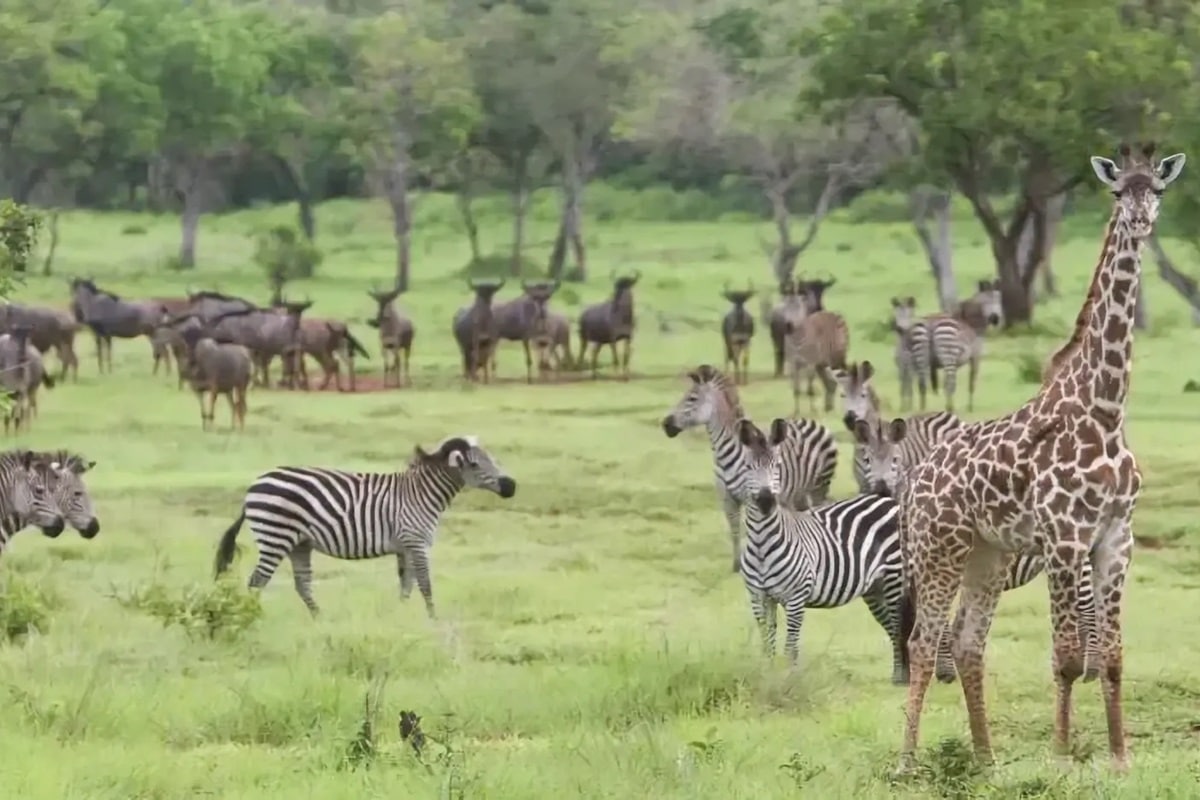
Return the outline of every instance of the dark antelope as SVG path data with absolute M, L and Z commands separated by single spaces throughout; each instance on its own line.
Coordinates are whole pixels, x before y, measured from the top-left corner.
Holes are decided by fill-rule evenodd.
M 30 330 L 23 326 L 14 326 L 11 332 L 0 335 L 0 385 L 7 393 L 11 404 L 5 413 L 4 424 L 6 435 L 11 425 L 14 434 L 23 428 L 28 429 L 32 417 L 36 417 L 37 409 L 36 393 L 42 384 L 51 389 L 56 383 L 46 372 L 40 354 L 30 341 Z
M 189 357 L 186 370 L 187 377 L 200 402 L 202 429 L 207 430 L 213 426 L 217 396 L 222 393 L 227 397 L 231 411 L 231 427 L 244 428 L 247 405 L 246 394 L 253 375 L 254 365 L 249 349 L 242 345 L 215 339 L 211 331 L 200 327 L 189 327 L 183 331 L 182 336 L 189 349 Z M 208 397 L 207 408 L 205 404 L 205 393 Z
M 377 288 L 367 292 L 377 305 L 376 316 L 366 324 L 378 330 L 384 369 L 383 385 L 407 386 L 411 385 L 411 375 L 409 365 L 411 349 L 415 335 L 415 327 L 412 321 L 403 311 L 396 308 L 394 302 L 402 292 L 399 288 L 384 292 Z M 395 383 L 389 384 L 390 378 Z
M 352 335 L 344 322 L 322 318 L 302 317 L 303 311 L 312 305 L 311 300 L 301 304 L 288 303 L 280 297 L 273 309 L 277 312 L 288 316 L 291 327 L 291 348 L 283 355 L 283 374 L 280 384 L 291 388 L 297 385 L 307 391 L 309 386 L 305 357 L 310 355 L 317 360 L 323 371 L 323 379 L 319 389 L 324 390 L 333 380 L 338 391 L 343 391 L 339 358 L 346 360 L 351 393 L 356 390 L 356 375 L 353 358 L 356 354 L 368 358 L 369 354 L 359 341 Z
M 77 381 L 78 362 L 74 349 L 75 334 L 81 326 L 69 312 L 58 309 L 8 303 L 0 307 L 0 332 L 10 332 L 16 326 L 22 326 L 29 329 L 30 342 L 43 354 L 54 348 L 60 363 L 59 380 L 65 380 L 69 370 Z
M 725 369 L 732 369 L 736 383 L 744 384 L 748 382 L 748 367 L 751 343 L 755 330 L 754 318 L 745 308 L 746 303 L 756 294 L 751 284 L 746 290 L 731 290 L 727 283 L 722 296 L 734 306 L 723 317 L 722 326 L 722 333 L 725 349 Z
M 589 343 L 591 347 L 591 357 L 590 361 L 592 378 L 596 380 L 598 355 L 601 346 L 610 345 L 614 370 L 618 370 L 622 380 L 628 380 L 632 338 L 635 325 L 633 289 L 640 277 L 640 272 L 635 272 L 633 276 L 614 277 L 612 296 L 606 301 L 586 307 L 580 316 L 579 323 L 580 347 L 578 362 L 582 366 Z M 626 342 L 622 358 L 618 359 L 617 344 L 622 341 Z
M 111 355 L 113 338 L 135 338 L 141 336 L 151 338 L 165 311 L 160 301 L 125 301 L 116 294 L 100 289 L 91 278 L 75 278 L 70 281 L 72 297 L 72 311 L 76 320 L 87 326 L 92 330 L 96 343 L 99 368 L 101 372 L 112 370 Z
M 478 370 L 483 369 L 483 383 L 489 383 L 491 378 L 490 361 L 491 351 L 495 347 L 498 334 L 496 321 L 493 311 L 493 297 L 504 286 L 505 280 L 471 280 L 467 281 L 476 298 L 470 306 L 458 309 L 453 319 L 452 330 L 463 357 L 464 378 L 473 382 L 477 380 Z
M 545 328 L 546 304 L 560 286 L 558 281 L 522 282 L 523 295 L 512 300 L 493 305 L 493 313 L 499 340 L 518 341 L 522 343 L 527 369 L 527 383 L 533 383 L 533 362 L 531 346 L 535 346 L 539 333 Z M 491 373 L 495 375 L 497 346 L 491 349 Z

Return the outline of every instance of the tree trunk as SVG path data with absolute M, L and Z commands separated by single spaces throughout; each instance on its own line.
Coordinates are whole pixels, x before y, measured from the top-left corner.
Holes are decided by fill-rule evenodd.
M 455 199 L 468 239 L 472 261 L 477 263 L 482 258 L 478 224 L 474 216 L 473 209 L 474 191 L 471 185 L 464 182 L 456 193 Z
M 951 194 L 947 191 L 930 187 L 919 187 L 910 194 L 910 208 L 916 233 L 925 251 L 937 289 L 941 311 L 950 312 L 958 306 L 958 294 L 952 259 L 951 214 Z M 936 222 L 936 231 L 931 231 L 927 219 L 932 215 Z
M 551 255 L 548 272 L 549 277 L 562 280 L 568 249 L 574 254 L 575 266 L 569 276 L 572 281 L 587 281 L 586 250 L 582 235 L 582 204 L 583 186 L 579 168 L 568 164 L 564 170 L 562 187 L 563 203 L 559 229 Z
M 296 198 L 298 206 L 298 219 L 300 227 L 306 237 L 311 243 L 315 238 L 315 214 L 311 194 L 306 185 L 299 183 Z
M 790 279 L 795 266 L 794 259 L 787 263 L 786 255 L 792 251 L 790 228 L 791 213 L 787 203 L 787 187 L 776 184 L 766 184 L 765 193 L 772 209 L 772 219 L 776 228 L 778 243 L 772 263 L 772 275 L 777 283 L 782 283 Z
M 1036 215 L 1030 214 L 1021 230 L 1018 242 L 1018 250 L 1020 263 L 1035 271 L 1041 278 L 1041 292 L 1048 297 L 1053 297 L 1058 295 L 1056 282 L 1052 267 L 1052 255 L 1064 211 L 1066 192 L 1050 196 L 1042 205 L 1042 211 L 1044 230 L 1042 245 L 1039 253 L 1033 253 Z M 1039 301 L 1037 282 L 1030 282 L 1031 300 L 1035 303 Z
M 203 212 L 200 189 L 196 188 L 183 194 L 183 207 L 181 217 L 181 242 L 179 256 L 179 267 L 183 269 L 191 269 L 195 268 L 196 248 L 196 243 L 200 218 Z
M 1192 324 L 1200 327 L 1200 286 L 1195 279 L 1178 270 L 1163 248 L 1157 236 L 1151 236 L 1146 242 L 1155 257 L 1160 277 L 1178 293 L 1190 305 Z
M 526 216 L 528 204 L 528 184 L 529 156 L 524 154 L 517 158 L 513 166 L 511 192 L 511 199 L 513 218 L 513 229 L 511 250 L 510 273 L 512 277 L 520 277 L 522 272 L 522 262 Z
M 405 157 L 398 155 L 389 164 L 384 176 L 384 186 L 393 218 L 393 234 L 397 249 L 396 254 L 396 269 L 394 287 L 402 292 L 407 292 L 410 285 L 411 249 L 411 226 L 412 218 L 408 180 L 408 165 Z
M 49 237 L 49 242 L 48 249 L 43 264 L 42 275 L 47 276 L 52 275 L 52 269 L 53 261 L 59 240 L 59 221 L 60 211 L 58 208 L 54 208 L 49 215 L 48 227 Z

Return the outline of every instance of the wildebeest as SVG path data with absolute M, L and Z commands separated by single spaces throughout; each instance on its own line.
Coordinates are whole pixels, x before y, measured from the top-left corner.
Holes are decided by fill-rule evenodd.
M 189 351 L 186 369 L 187 378 L 200 402 L 202 429 L 207 431 L 214 423 L 215 405 L 218 394 L 227 396 L 231 411 L 231 428 L 236 427 L 244 430 L 245 416 L 247 408 L 246 394 L 254 372 L 254 365 L 250 350 L 243 345 L 215 339 L 211 330 L 199 327 L 188 327 L 181 333 Z M 206 410 L 205 393 L 209 400 Z
M 186 310 L 196 315 L 203 321 L 208 321 L 229 312 L 252 310 L 262 310 L 257 304 L 243 298 L 228 295 L 212 290 L 204 290 L 193 292 L 189 290 L 187 294 L 188 306 Z
M 823 300 L 824 293 L 837 282 L 832 276 L 827 280 L 812 280 L 789 278 L 779 283 L 780 300 L 772 307 L 767 298 L 763 298 L 764 317 L 770 332 L 774 357 L 774 377 L 782 377 L 784 371 L 786 347 L 786 324 L 789 318 L 794 317 L 797 310 L 797 303 L 803 302 L 802 312 L 824 311 Z
M 270 366 L 276 356 L 282 357 L 289 353 L 295 344 L 295 327 L 289 312 L 294 311 L 302 312 L 312 304 L 287 304 L 282 312 L 258 308 L 246 308 L 221 313 L 207 320 L 201 320 L 216 339 L 244 345 L 250 351 L 255 365 L 256 385 L 269 386 Z
M 545 305 L 561 285 L 556 281 L 522 282 L 523 295 L 511 300 L 493 305 L 492 311 L 498 335 L 497 343 L 491 350 L 491 373 L 496 373 L 496 357 L 500 340 L 517 341 L 522 343 L 527 369 L 527 383 L 533 383 L 533 361 L 531 347 L 546 311 Z
M 10 332 L 14 326 L 24 326 L 30 330 L 30 342 L 43 354 L 54 348 L 60 363 L 59 380 L 65 380 L 69 370 L 77 381 L 78 360 L 74 350 L 75 335 L 81 326 L 69 312 L 59 309 L 8 303 L 0 306 L 0 332 Z
M 618 370 L 622 380 L 628 380 L 632 338 L 635 324 L 633 289 L 640 277 L 640 272 L 635 271 L 633 276 L 614 277 L 613 292 L 608 300 L 586 307 L 579 318 L 580 351 L 578 362 L 582 366 L 588 345 L 591 345 L 591 371 L 593 379 L 597 378 L 597 365 L 599 348 L 606 344 L 611 348 L 614 370 Z M 617 343 L 625 341 L 623 357 L 618 361 Z
M 170 374 L 172 357 L 175 359 L 177 371 L 180 361 L 179 357 L 184 348 L 182 340 L 171 335 L 174 331 L 168 326 L 163 326 L 162 321 L 170 317 L 187 313 L 190 304 L 187 298 L 167 297 L 149 298 L 146 302 L 159 304 L 163 310 L 160 320 L 149 336 L 152 345 L 153 363 L 152 374 L 157 375 L 161 364 L 166 374 Z
M 36 394 L 41 384 L 53 389 L 55 382 L 46 372 L 40 354 L 30 341 L 30 329 L 18 324 L 11 331 L 0 336 L 0 385 L 8 395 L 10 405 L 5 414 L 4 424 L 6 435 L 11 427 L 14 433 L 19 432 L 22 427 L 28 429 L 31 418 L 36 416 L 37 409 Z
M 396 386 L 411 385 L 411 375 L 409 365 L 412 344 L 415 336 L 415 328 L 411 319 L 402 311 L 395 307 L 394 302 L 402 292 L 399 288 L 386 292 L 376 288 L 367 292 L 377 305 L 376 315 L 366 323 L 378 330 L 384 370 L 383 385 L 388 387 L 390 378 L 394 376 Z
M 477 372 L 482 369 L 484 383 L 490 383 L 490 356 L 497 339 L 497 328 L 492 306 L 493 297 L 503 286 L 505 281 L 469 279 L 467 284 L 475 294 L 474 302 L 469 306 L 460 308 L 453 317 L 452 330 L 461 352 L 463 361 L 464 378 L 473 382 L 477 380 Z
M 725 349 L 725 367 L 728 371 L 732 367 L 735 383 L 744 384 L 748 382 L 748 366 L 751 342 L 755 331 L 755 325 L 752 314 L 745 309 L 745 305 L 755 294 L 752 284 L 746 290 L 731 290 L 727 283 L 722 296 L 733 305 L 722 320 L 722 336 Z
M 538 354 L 539 376 L 544 377 L 547 370 L 552 369 L 560 375 L 563 369 L 572 367 L 572 353 L 570 339 L 570 321 L 565 315 L 543 307 L 543 313 L 538 322 L 533 338 L 533 344 Z
M 128 301 L 113 293 L 99 288 L 91 278 L 73 278 L 70 282 L 72 301 L 72 312 L 77 320 L 91 329 L 96 342 L 98 363 L 101 372 L 112 369 L 111 358 L 112 338 L 122 338 L 151 337 L 165 311 L 161 303 L 153 301 Z
M 333 379 L 338 391 L 343 391 L 340 369 L 339 356 L 346 361 L 350 384 L 350 391 L 356 391 L 356 376 L 353 357 L 357 354 L 367 358 L 369 354 L 359 341 L 352 335 L 344 322 L 320 318 L 302 317 L 302 312 L 312 305 L 310 300 L 302 304 L 288 303 L 279 298 L 281 305 L 277 305 L 274 310 L 288 316 L 291 326 L 292 343 L 290 349 L 283 357 L 283 374 L 281 385 L 292 387 L 298 385 L 307 391 L 309 387 L 305 358 L 306 354 L 316 359 L 324 374 L 320 389 L 324 390 Z

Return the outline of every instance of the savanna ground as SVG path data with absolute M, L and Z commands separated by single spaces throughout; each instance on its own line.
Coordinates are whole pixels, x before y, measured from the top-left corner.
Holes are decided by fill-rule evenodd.
M 634 382 L 463 387 L 448 321 L 468 295 L 458 270 L 467 259 L 448 204 L 433 198 L 418 213 L 414 290 L 402 300 L 417 321 L 413 390 L 356 395 L 251 392 L 247 432 L 201 434 L 195 400 L 166 377 L 152 378 L 147 343 L 118 341 L 113 375 L 98 376 L 90 338 L 80 335 L 81 381 L 42 393 L 40 418 L 21 444 L 78 449 L 99 462 L 89 479 L 104 527 L 92 542 L 22 533 L 3 557 L 10 619 L 26 605 L 46 612 L 39 630 L 0 646 L 0 785 L 5 796 L 26 798 L 363 797 L 565 798 L 1194 797 L 1200 773 L 1200 639 L 1195 611 L 1200 569 L 1194 529 L 1200 467 L 1190 443 L 1200 434 L 1196 395 L 1181 392 L 1197 341 L 1183 306 L 1156 277 L 1147 281 L 1154 329 L 1139 338 L 1130 428 L 1147 480 L 1135 527 L 1141 539 L 1126 605 L 1126 708 L 1135 768 L 1124 780 L 1108 774 L 1099 691 L 1093 684 L 1078 691 L 1078 758 L 1064 766 L 1050 757 L 1052 693 L 1045 580 L 1005 596 L 990 640 L 988 693 L 999 765 L 989 776 L 973 776 L 944 741 L 967 736 L 959 687 L 933 686 L 923 729 L 926 776 L 901 785 L 889 783 L 901 732 L 904 689 L 891 686 L 887 641 L 861 604 L 807 616 L 799 671 L 762 661 L 741 581 L 728 572 L 728 544 L 713 493 L 708 445 L 702 431 L 667 441 L 658 423 L 680 394 L 684 369 L 719 360 L 720 287 L 726 279 L 767 281 L 755 223 L 597 223 L 590 230 L 593 281 L 564 287 L 552 304 L 572 315 L 607 292 L 609 269 L 641 269 Z M 434 587 L 441 619 L 430 623 L 418 598 L 400 604 L 394 563 L 316 560 L 316 594 L 324 615 L 313 622 L 294 593 L 286 565 L 261 597 L 262 618 L 238 638 L 196 636 L 129 605 L 130 595 L 210 590 L 213 550 L 256 472 L 286 462 L 382 470 L 402 467 L 414 447 L 462 432 L 476 433 L 520 483 L 514 499 L 467 492 L 448 511 L 434 553 Z M 176 219 L 76 213 L 64 216 L 55 278 L 30 277 L 16 299 L 66 304 L 65 275 L 90 273 L 104 286 L 129 296 L 180 293 L 188 283 L 264 299 L 266 293 L 248 235 L 266 222 L 290 220 L 292 209 L 271 209 L 204 219 L 200 270 L 186 275 L 163 270 L 178 241 Z M 932 282 L 907 225 L 851 224 L 844 215 L 827 223 L 804 263 L 840 279 L 826 301 L 852 324 L 852 357 L 880 364 L 882 392 L 894 409 L 898 398 L 889 337 L 881 327 L 891 294 L 916 294 L 922 309 L 933 308 Z M 380 360 L 365 289 L 389 280 L 393 253 L 384 205 L 338 202 L 320 208 L 321 243 L 327 254 L 318 277 L 290 289 L 317 299 L 313 314 L 347 317 L 373 356 L 359 368 L 377 375 Z M 1098 248 L 1101 221 L 1088 219 L 1056 254 L 1063 297 L 1040 307 L 1036 331 L 990 340 L 974 417 L 1005 413 L 1034 392 L 1029 369 L 1068 333 Z M 745 404 L 760 423 L 792 410 L 787 382 L 769 380 L 769 341 L 760 327 Z M 957 268 L 963 288 L 990 270 L 989 250 L 973 223 L 958 225 Z M 401 709 L 421 713 L 427 766 L 418 762 L 396 728 Z M 825 417 L 843 443 L 834 494 L 850 495 L 849 444 L 838 414 Z M 373 694 L 374 758 L 354 755 L 367 695 Z M 549 212 L 534 221 L 532 254 L 541 259 L 551 232 Z M 234 578 L 240 587 L 256 556 L 245 529 Z M 503 378 L 524 373 L 515 344 L 499 356 Z M 508 230 L 498 217 L 484 238 L 500 244 Z

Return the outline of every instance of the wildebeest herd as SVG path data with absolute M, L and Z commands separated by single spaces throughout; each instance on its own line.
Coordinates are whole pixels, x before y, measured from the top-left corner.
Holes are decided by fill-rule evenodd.
M 319 391 L 332 385 L 344 392 L 343 364 L 350 392 L 357 389 L 355 357 L 370 357 L 345 321 L 312 316 L 312 301 L 287 300 L 277 292 L 266 305 L 212 290 L 188 291 L 181 297 L 124 298 L 97 285 L 91 277 L 70 279 L 70 310 L 8 303 L 0 308 L 0 382 L 11 400 L 5 419 L 6 430 L 25 428 L 36 415 L 38 390 L 79 374 L 74 335 L 84 327 L 93 334 L 99 372 L 112 371 L 112 340 L 145 337 L 151 342 L 152 372 L 177 370 L 179 386 L 189 385 L 199 397 L 202 427 L 210 428 L 218 396 L 227 397 L 233 426 L 244 427 L 248 388 L 272 386 L 271 365 L 280 358 L 279 388 L 310 390 L 307 362 L 311 357 L 323 371 Z M 572 352 L 570 319 L 548 306 L 559 287 L 559 281 L 522 281 L 519 296 L 498 302 L 505 280 L 469 279 L 472 301 L 452 315 L 451 330 L 460 352 L 463 379 L 488 384 L 495 378 L 498 347 L 503 341 L 521 343 L 528 382 L 540 381 L 559 380 L 565 370 L 586 370 L 597 379 L 601 349 L 608 348 L 616 378 L 629 381 L 635 322 L 634 291 L 641 274 L 613 275 L 610 297 L 581 309 L 577 322 L 578 352 Z M 831 410 L 836 386 L 832 371 L 845 366 L 849 339 L 844 317 L 824 308 L 824 295 L 837 281 L 795 278 L 781 282 L 776 304 L 764 298 L 761 319 L 770 332 L 776 378 L 790 372 L 794 399 L 793 414 L 798 416 L 804 380 L 815 412 L 814 380 L 823 382 L 825 410 Z M 972 396 L 983 331 L 998 322 L 999 294 L 996 284 L 981 281 L 979 293 L 935 326 L 915 317 L 912 298 L 893 300 L 893 326 L 897 333 L 897 363 L 909 402 L 913 375 L 918 379 L 923 408 L 927 383 L 937 390 L 936 370 L 945 368 L 947 400 L 952 405 L 955 372 L 960 364 L 970 365 Z M 375 305 L 366 323 L 377 330 L 383 363 L 382 387 L 411 386 L 410 360 L 416 332 L 414 322 L 397 303 L 401 292 L 376 288 L 366 292 Z M 745 306 L 756 293 L 752 285 L 737 291 L 726 286 L 722 294 L 732 306 L 720 324 L 726 365 L 739 385 L 748 382 L 750 345 L 755 334 L 755 320 Z M 48 374 L 41 357 L 53 349 L 61 365 L 57 378 Z

